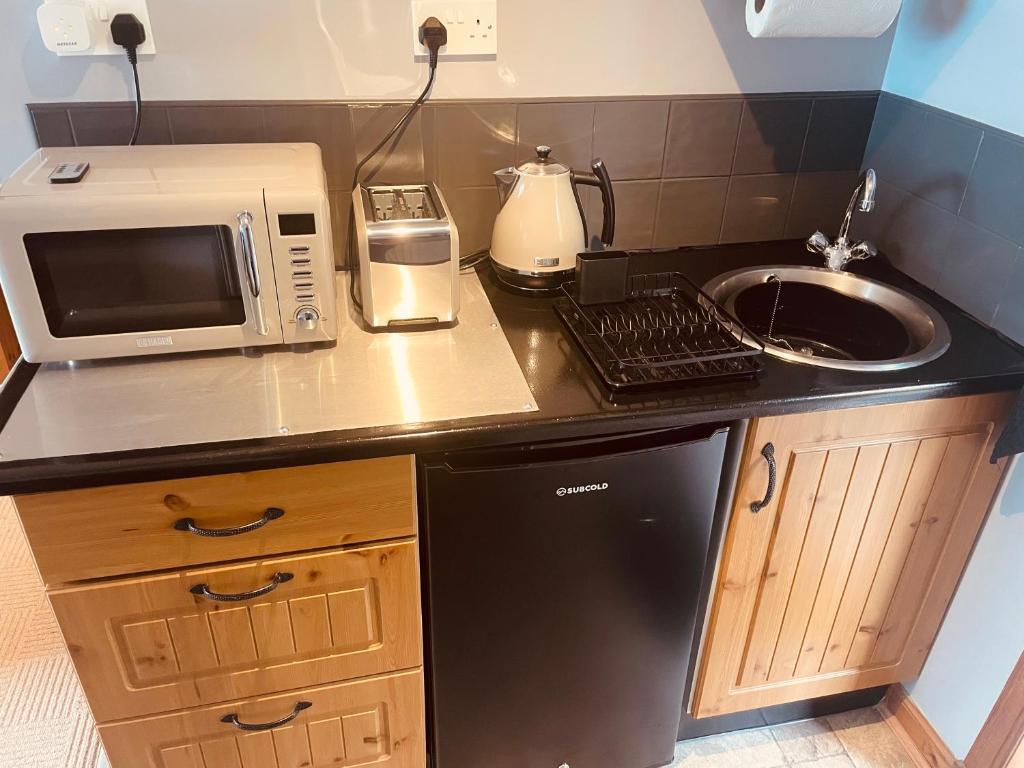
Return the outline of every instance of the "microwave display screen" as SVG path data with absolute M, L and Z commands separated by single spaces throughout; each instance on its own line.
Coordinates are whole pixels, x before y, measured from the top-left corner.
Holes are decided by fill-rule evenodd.
M 231 228 L 221 225 L 33 233 L 24 236 L 24 244 L 50 332 L 55 338 L 63 338 L 237 325 L 245 324 L 246 319 Z
M 315 217 L 313 213 L 304 213 L 302 214 L 282 214 L 278 215 L 279 231 L 282 236 L 312 235 L 316 234 Z

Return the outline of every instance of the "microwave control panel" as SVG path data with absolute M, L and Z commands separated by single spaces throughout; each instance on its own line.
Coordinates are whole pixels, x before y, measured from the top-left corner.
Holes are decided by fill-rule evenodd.
M 326 196 L 319 190 L 279 190 L 265 194 L 279 303 L 285 343 L 290 344 L 333 340 L 337 338 L 337 307 L 330 213 Z

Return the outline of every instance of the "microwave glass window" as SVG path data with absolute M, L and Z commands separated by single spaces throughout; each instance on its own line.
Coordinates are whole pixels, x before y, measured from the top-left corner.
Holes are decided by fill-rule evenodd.
M 231 228 L 222 225 L 34 233 L 24 235 L 24 243 L 51 335 L 60 338 L 238 325 L 245 324 L 246 318 Z

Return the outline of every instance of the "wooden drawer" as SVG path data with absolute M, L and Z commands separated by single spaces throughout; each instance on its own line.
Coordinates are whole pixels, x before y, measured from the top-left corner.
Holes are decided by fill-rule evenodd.
M 249 558 L 412 535 L 415 531 L 414 471 L 412 456 L 402 456 L 321 465 L 20 496 L 14 499 L 44 583 L 53 584 Z M 262 520 L 269 509 L 282 510 L 284 514 L 260 527 L 236 535 L 204 536 L 174 527 L 191 518 L 194 525 L 207 529 L 229 529 Z
M 94 714 L 100 723 L 421 666 L 422 662 L 418 559 L 414 540 L 383 545 L 129 579 L 49 591 L 49 597 Z M 200 584 L 217 593 L 241 593 L 282 582 L 262 596 L 231 602 L 218 602 L 192 592 Z
M 424 768 L 426 761 L 425 755 L 423 678 L 420 669 L 403 673 L 224 704 L 197 710 L 103 726 L 99 729 L 112 768 L 334 768 L 372 764 L 388 768 Z M 245 732 L 221 720 L 234 714 L 243 723 L 270 723 L 291 714 L 300 702 L 310 704 L 290 722 L 272 730 Z

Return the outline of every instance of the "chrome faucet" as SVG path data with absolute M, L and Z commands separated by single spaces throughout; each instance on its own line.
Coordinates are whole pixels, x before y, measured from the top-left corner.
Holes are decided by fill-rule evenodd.
M 871 212 L 875 206 L 877 187 L 877 175 L 873 169 L 869 169 L 864 172 L 852 196 L 836 239 L 832 241 L 819 230 L 807 240 L 807 249 L 811 252 L 822 254 L 825 258 L 826 266 L 831 271 L 842 272 L 850 262 L 870 258 L 877 255 L 877 250 L 874 245 L 866 241 L 851 243 L 848 237 L 849 230 L 855 209 L 865 213 Z

